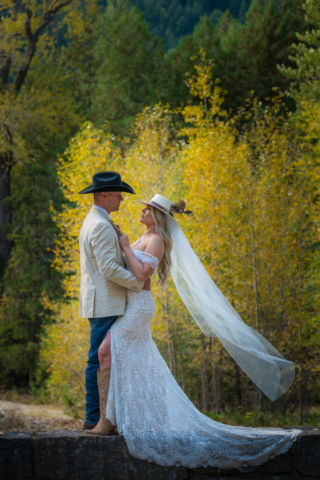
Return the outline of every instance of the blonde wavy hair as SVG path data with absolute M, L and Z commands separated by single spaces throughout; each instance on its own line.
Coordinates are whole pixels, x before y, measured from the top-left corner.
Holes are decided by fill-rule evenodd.
M 170 254 L 172 249 L 173 243 L 166 221 L 166 215 L 158 209 L 150 206 L 153 219 L 155 223 L 155 232 L 163 238 L 165 245 L 164 254 L 162 259 L 157 268 L 159 279 L 160 286 L 164 286 L 165 283 L 170 274 L 170 270 L 172 265 L 171 258 Z

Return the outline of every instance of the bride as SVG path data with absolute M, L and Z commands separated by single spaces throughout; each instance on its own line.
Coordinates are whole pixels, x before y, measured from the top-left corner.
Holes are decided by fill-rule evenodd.
M 125 314 L 116 321 L 99 349 L 100 368 L 99 372 L 100 420 L 95 429 L 85 431 L 85 435 L 106 435 L 114 431 L 114 425 L 124 437 L 130 453 L 137 458 L 149 460 L 165 466 L 183 466 L 191 468 L 208 465 L 222 468 L 230 468 L 261 464 L 270 458 L 288 450 L 299 434 L 299 430 L 264 429 L 228 426 L 214 421 L 201 413 L 186 396 L 175 380 L 152 339 L 150 325 L 155 309 L 151 292 L 143 290 L 138 293 L 128 290 Z M 160 284 L 164 285 L 170 273 L 180 296 L 204 334 L 208 336 L 217 336 L 235 361 L 262 391 L 272 400 L 278 398 L 290 388 L 294 377 L 294 364 L 284 359 L 266 339 L 245 324 L 208 275 L 173 216 L 178 213 L 193 213 L 185 211 L 186 201 L 175 204 L 157 193 L 149 202 L 140 202 L 145 205 L 139 221 L 146 226 L 146 233 L 131 246 L 125 233 L 120 235 L 119 242 L 125 254 L 127 267 L 139 281 L 144 282 L 157 269 Z

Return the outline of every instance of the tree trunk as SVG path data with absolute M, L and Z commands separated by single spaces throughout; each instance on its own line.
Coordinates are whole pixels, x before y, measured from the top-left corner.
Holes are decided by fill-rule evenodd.
M 237 395 L 238 399 L 238 406 L 240 407 L 244 406 L 241 404 L 243 403 L 242 398 L 241 378 L 241 377 L 239 365 L 235 364 L 234 366 L 235 370 L 236 388 Z
M 253 272 L 254 276 L 253 281 L 254 285 L 255 301 L 256 324 L 256 328 L 259 333 L 260 330 L 259 307 L 259 298 L 258 281 L 258 277 L 256 257 L 256 251 L 255 228 L 255 224 L 253 200 L 253 188 L 252 175 L 251 173 L 250 194 L 251 220 L 251 230 L 252 252 L 252 256 Z
M 11 255 L 12 242 L 8 240 L 8 229 L 11 225 L 12 221 L 12 215 L 11 206 L 5 201 L 10 199 L 11 192 L 10 191 L 10 177 L 12 165 L 11 159 L 4 155 L 0 155 L 0 280 L 2 279 Z
M 220 348 L 219 357 L 219 403 L 221 412 L 224 411 L 224 407 L 222 399 L 223 385 L 223 379 L 224 371 L 222 361 L 223 363 L 222 352 L 222 348 Z
M 20 65 L 17 70 L 16 77 L 9 82 L 12 60 L 7 47 L 0 51 L 2 61 L 0 68 L 0 91 L 7 91 L 18 95 L 26 79 L 36 48 L 39 38 L 58 13 L 72 2 L 69 0 L 65 0 L 57 5 L 56 1 L 51 2 L 50 6 L 44 13 L 36 30 L 32 31 L 31 20 L 33 16 L 33 11 L 21 2 L 16 1 L 12 2 L 13 6 L 13 17 L 18 13 L 24 14 L 24 33 L 27 41 L 27 45 Z M 12 243 L 8 239 L 8 231 L 12 223 L 12 217 L 11 206 L 5 201 L 10 199 L 10 175 L 13 163 L 12 152 L 0 153 L 0 281 L 2 279 L 11 255 Z M 12 145 L 12 135 L 9 129 L 6 125 L 2 125 L 5 134 L 9 139 L 9 141 Z M 9 49 L 12 54 L 15 59 L 15 41 Z
M 166 330 L 168 347 L 169 365 L 170 370 L 173 376 L 176 377 L 177 375 L 177 367 L 176 363 L 174 347 L 171 329 L 169 320 L 168 309 L 167 295 L 165 292 L 163 296 L 164 302 L 164 311 L 166 323 Z
M 256 253 L 257 253 L 256 246 L 255 225 L 254 210 L 253 187 L 253 174 L 251 171 L 250 188 L 250 198 L 251 220 L 251 229 L 252 251 L 252 257 L 254 280 L 255 305 L 256 317 L 256 328 L 258 332 L 260 332 L 259 303 L 258 274 L 257 268 Z M 261 390 L 256 386 L 256 400 L 258 408 L 259 416 L 263 409 L 263 396 Z
M 176 348 L 178 364 L 179 374 L 180 372 L 180 385 L 183 391 L 185 392 L 185 386 L 184 373 L 181 358 L 180 349 L 179 345 L 176 344 Z
M 214 338 L 212 338 L 212 343 L 213 365 L 213 379 L 214 399 L 215 403 L 216 413 L 219 414 L 221 413 L 221 407 L 219 389 L 219 367 L 218 369 L 216 350 L 217 346 L 216 342 Z
M 303 382 L 304 386 L 304 399 L 305 413 L 304 418 L 306 425 L 308 421 L 308 404 L 307 387 L 307 377 L 304 373 L 304 378 Z
M 299 388 L 298 392 L 299 398 L 299 424 L 302 425 L 303 423 L 303 409 L 302 390 L 302 374 L 301 363 L 300 365 L 300 369 Z
M 299 424 L 303 426 L 303 375 L 302 358 L 301 337 L 301 327 L 299 324 L 299 387 L 298 391 L 299 403 Z
M 205 337 L 203 333 L 201 333 L 202 347 L 202 365 L 201 370 L 203 401 L 203 408 L 205 411 L 209 411 L 210 409 L 209 386 L 208 374 L 207 367 L 207 361 L 206 350 Z

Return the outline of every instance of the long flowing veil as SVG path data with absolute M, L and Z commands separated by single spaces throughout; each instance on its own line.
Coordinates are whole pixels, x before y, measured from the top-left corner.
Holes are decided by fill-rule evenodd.
M 188 240 L 177 222 L 173 218 L 167 217 L 168 225 L 173 241 L 173 247 L 171 255 L 172 263 L 171 274 L 179 294 L 184 303 L 204 334 L 210 337 L 217 337 L 239 366 L 258 387 L 273 401 L 285 393 L 290 387 L 293 381 L 295 373 L 294 363 L 288 361 L 260 334 L 247 325 L 243 321 L 210 277 L 190 245 Z

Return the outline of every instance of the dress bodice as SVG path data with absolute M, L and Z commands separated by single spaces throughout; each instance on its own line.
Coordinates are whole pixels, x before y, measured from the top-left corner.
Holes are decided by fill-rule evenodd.
M 132 249 L 136 257 L 141 263 L 145 263 L 149 264 L 155 269 L 159 263 L 159 262 L 158 258 L 146 252 L 143 252 L 137 249 L 134 248 Z M 132 271 L 131 270 L 126 259 L 125 257 L 125 259 L 126 269 L 130 271 Z

